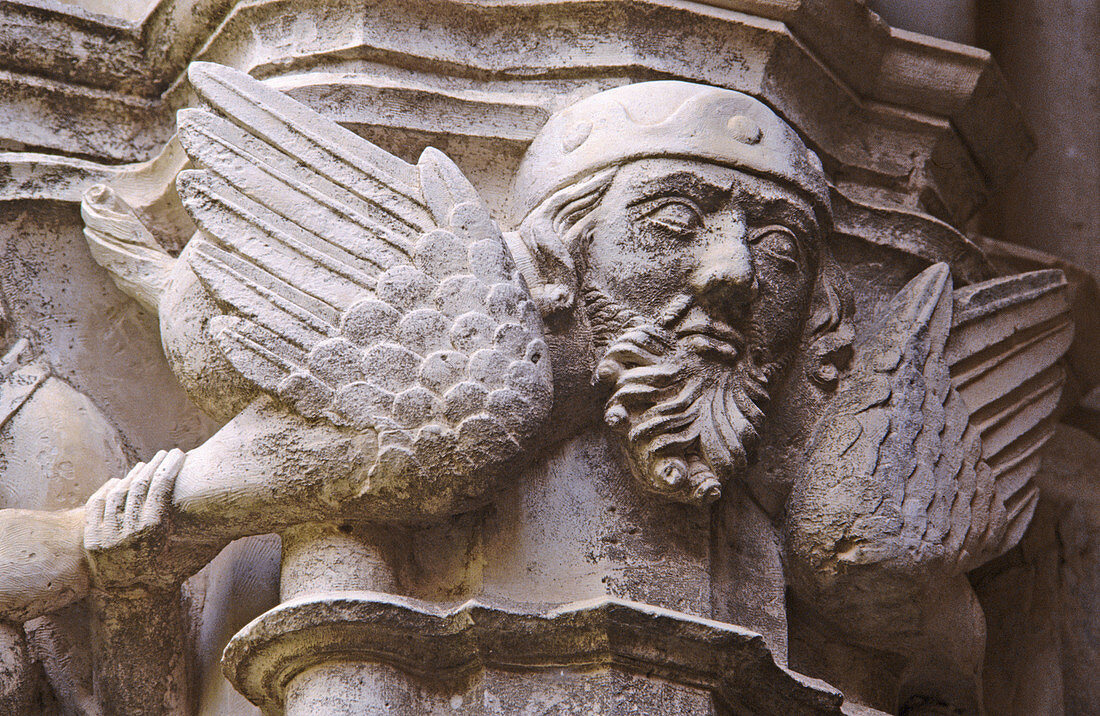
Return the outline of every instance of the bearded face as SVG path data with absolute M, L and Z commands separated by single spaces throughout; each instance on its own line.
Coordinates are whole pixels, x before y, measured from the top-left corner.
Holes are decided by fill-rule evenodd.
M 769 388 L 802 335 L 817 269 L 816 226 L 808 202 L 770 181 L 729 168 L 689 160 L 654 159 L 636 162 L 620 169 L 582 228 L 586 246 L 576 254 L 586 257 L 584 299 L 598 361 L 596 380 L 610 389 L 604 420 L 622 436 L 633 474 L 648 488 L 678 501 L 706 503 L 719 498 L 724 483 L 741 475 L 750 464 L 765 421 Z

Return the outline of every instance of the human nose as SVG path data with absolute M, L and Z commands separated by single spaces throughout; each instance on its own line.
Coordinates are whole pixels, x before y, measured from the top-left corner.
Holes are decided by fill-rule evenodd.
M 753 299 L 757 292 L 757 282 L 751 254 L 743 228 L 739 226 L 721 234 L 703 253 L 698 267 L 692 275 L 692 287 L 698 297 L 715 308 L 743 305 Z

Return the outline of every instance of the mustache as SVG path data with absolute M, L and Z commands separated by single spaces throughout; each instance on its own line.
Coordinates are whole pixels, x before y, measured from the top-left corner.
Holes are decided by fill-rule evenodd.
M 679 345 L 720 361 L 733 362 L 743 355 L 747 347 L 758 343 L 758 331 L 751 325 L 739 330 L 728 322 L 715 316 L 692 295 L 684 293 L 673 297 L 653 320 L 613 300 L 606 292 L 594 286 L 587 286 L 583 293 L 595 347 L 599 351 L 608 351 L 612 344 L 631 335 L 654 353 L 667 353 Z M 646 335 L 633 333 L 642 328 L 647 328 Z M 604 358 L 615 357 L 605 353 Z
M 599 312 L 592 319 L 593 334 L 606 342 L 593 380 L 612 389 L 605 410 L 605 423 L 624 438 L 624 445 L 634 475 L 649 489 L 681 502 L 705 504 L 720 498 L 723 482 L 745 469 L 752 460 L 764 419 L 764 406 L 769 402 L 768 385 L 777 365 L 757 362 L 754 330 L 741 331 L 708 313 L 688 296 L 675 296 L 655 320 L 646 318 L 593 291 L 585 292 Z

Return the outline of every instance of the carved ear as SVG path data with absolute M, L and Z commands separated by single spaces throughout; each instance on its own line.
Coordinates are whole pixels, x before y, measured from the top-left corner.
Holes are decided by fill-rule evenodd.
M 537 208 L 523 223 L 515 234 L 525 250 L 529 267 L 524 273 L 530 289 L 543 317 L 548 318 L 571 310 L 575 303 L 578 281 L 576 268 L 572 258 L 554 228 L 552 218 L 542 215 Z M 517 259 L 517 264 L 523 268 L 521 261 Z
M 573 309 L 578 295 L 580 278 L 577 263 L 578 259 L 583 260 L 584 248 L 578 245 L 588 230 L 592 214 L 617 171 L 615 166 L 595 173 L 557 191 L 541 203 L 524 218 L 516 233 L 530 258 L 530 274 L 525 273 L 532 294 L 545 318 Z
M 823 390 L 832 391 L 836 389 L 841 376 L 847 369 L 853 355 L 854 330 L 851 324 L 854 307 L 851 286 L 846 275 L 838 265 L 827 247 L 823 247 L 820 256 L 820 266 L 811 307 L 810 328 L 810 345 L 811 359 L 806 368 L 811 381 Z

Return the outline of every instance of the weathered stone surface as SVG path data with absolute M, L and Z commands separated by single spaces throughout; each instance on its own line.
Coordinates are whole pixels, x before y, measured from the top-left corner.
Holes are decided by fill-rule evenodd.
M 986 665 L 991 684 L 986 690 L 986 703 L 990 712 L 1010 714 L 1037 713 L 1087 714 L 1100 707 L 1100 697 L 1093 676 L 1100 664 L 1097 638 L 1100 609 L 1096 603 L 1098 500 L 1097 472 L 1100 444 L 1094 437 L 1063 424 L 1044 450 L 1044 467 L 1039 480 L 1042 497 L 1033 526 L 1019 547 L 972 575 L 989 624 Z
M 0 115 L 3 307 L 11 318 L 0 395 L 0 500 L 0 550 L 0 707 L 26 713 L 388 713 L 877 714 L 1086 713 L 1093 707 L 1095 534 L 1091 464 L 1073 468 L 1072 445 L 1091 450 L 1092 438 L 1057 421 L 1088 422 L 1078 403 L 1096 385 L 1094 281 L 1086 271 L 1047 255 L 968 234 L 975 212 L 1011 177 L 1033 142 L 986 52 L 890 28 L 860 1 L 374 0 L 359 3 L 193 0 L 73 6 L 9 3 L 0 8 Z
M 427 682 L 423 694 L 414 685 L 400 697 L 404 711 L 427 713 L 445 710 L 473 713 L 504 713 L 558 700 L 567 714 L 602 708 L 612 711 L 686 709 L 688 713 L 711 713 L 708 692 L 737 713 L 815 714 L 840 713 L 840 694 L 819 683 L 795 676 L 776 666 L 758 634 L 639 603 L 607 598 L 562 604 L 547 612 L 534 605 L 513 604 L 500 607 L 472 601 L 452 606 L 396 598 L 378 593 L 343 591 L 287 601 L 248 625 L 228 646 L 224 662 L 231 679 L 255 703 L 291 714 L 305 714 L 318 707 L 333 711 L 333 702 L 342 701 L 352 708 L 389 696 L 383 679 L 340 662 L 357 662 L 364 654 L 411 677 L 406 683 Z M 632 673 L 674 684 L 637 685 L 629 699 L 598 683 L 619 680 Z M 483 681 L 474 677 L 485 670 L 532 673 L 527 683 L 494 675 Z M 317 669 L 319 653 L 335 667 Z M 559 688 L 548 688 L 546 673 L 552 673 Z

